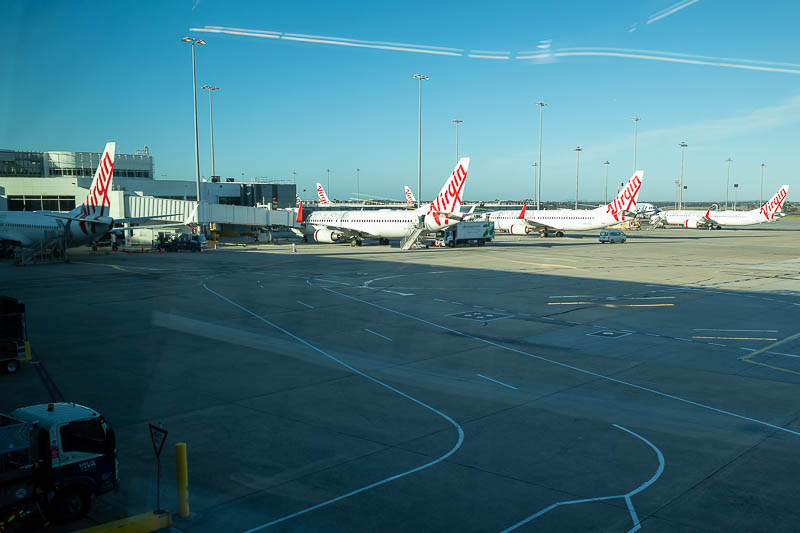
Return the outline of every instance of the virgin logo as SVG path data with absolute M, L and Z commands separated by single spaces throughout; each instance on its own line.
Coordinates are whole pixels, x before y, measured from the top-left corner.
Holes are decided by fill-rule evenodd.
M 413 199 L 411 191 L 408 189 L 406 189 L 406 197 L 408 202 L 413 202 Z
M 434 219 L 438 225 L 442 225 L 438 212 L 453 213 L 461 203 L 461 196 L 467 173 L 460 164 L 452 173 L 448 181 L 436 198 L 429 206 L 428 214 L 432 214 Z M 447 224 L 449 220 L 445 219 L 444 223 Z
M 774 214 L 781 209 L 787 196 L 787 192 L 785 188 L 781 188 L 772 199 L 760 208 L 760 214 L 764 215 L 766 219 L 774 219 Z
M 624 220 L 624 211 L 631 211 L 636 205 L 636 201 L 642 182 L 637 174 L 630 180 L 626 186 L 611 203 L 607 204 L 607 209 L 606 214 L 610 213 L 617 222 L 621 219 Z
M 86 200 L 81 207 L 81 218 L 90 217 L 95 218 L 106 215 L 106 208 L 110 208 L 110 200 L 108 195 L 113 171 L 113 162 L 109 156 L 108 152 L 104 152 L 103 157 L 98 169 L 97 179 L 90 190 Z M 79 225 L 83 234 L 89 234 L 86 225 L 86 221 L 81 221 Z M 94 224 L 92 224 L 91 232 L 94 232 Z
M 321 203 L 327 203 L 327 199 L 323 189 L 321 185 L 318 185 L 317 190 L 319 199 Z

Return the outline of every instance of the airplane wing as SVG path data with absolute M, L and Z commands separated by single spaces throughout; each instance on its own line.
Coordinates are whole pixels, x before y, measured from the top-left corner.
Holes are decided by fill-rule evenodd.
M 44 215 L 49 217 L 80 222 L 106 224 L 111 223 L 112 219 L 109 217 L 102 217 L 90 218 L 85 216 L 83 217 L 78 217 L 66 215 L 58 213 L 43 213 Z
M 23 246 L 21 247 L 29 246 L 31 243 L 30 239 L 22 235 L 15 232 L 4 232 L 0 234 L 0 243 L 11 246 Z
M 341 233 L 345 239 L 359 238 L 363 240 L 370 239 L 379 239 L 380 237 L 366 232 L 353 230 L 352 228 L 346 228 L 333 225 L 329 225 L 311 224 L 313 226 L 318 226 L 323 227 L 329 230 Z
M 139 222 L 146 221 L 155 220 L 159 222 L 173 222 L 173 225 L 178 225 L 183 224 L 177 221 L 160 220 L 161 217 L 165 217 L 180 216 L 182 213 L 176 213 L 174 214 L 166 214 L 150 216 L 142 217 L 134 217 L 118 219 L 114 219 L 114 223 L 120 223 Z
M 559 229 L 546 224 L 541 223 L 534 220 L 526 219 L 521 219 L 520 222 L 522 222 L 529 228 L 531 228 L 537 232 L 547 231 L 548 232 L 555 232 L 560 231 Z

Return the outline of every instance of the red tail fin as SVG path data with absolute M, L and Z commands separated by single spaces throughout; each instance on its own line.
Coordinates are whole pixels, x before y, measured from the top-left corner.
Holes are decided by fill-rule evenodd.
M 296 220 L 297 223 L 302 223 L 303 221 L 303 209 L 302 200 L 299 205 L 298 212 Z
M 524 204 L 522 209 L 518 217 L 518 219 L 524 219 L 525 217 L 526 210 L 527 206 L 527 204 Z

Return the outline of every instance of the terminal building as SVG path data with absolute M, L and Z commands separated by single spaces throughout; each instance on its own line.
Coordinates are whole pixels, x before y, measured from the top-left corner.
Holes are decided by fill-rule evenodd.
M 102 153 L 57 151 L 27 152 L 0 149 L 0 188 L 5 189 L 4 196 L 8 210 L 38 210 L 69 211 L 85 199 Z M 155 179 L 155 164 L 147 146 L 142 150 L 138 150 L 133 154 L 115 153 L 113 189 L 124 191 L 126 196 L 150 197 L 173 200 L 196 201 L 196 184 L 194 180 L 177 180 Z M 207 203 L 253 207 L 261 205 L 273 208 L 290 208 L 295 206 L 295 186 L 286 181 L 259 179 L 243 182 L 228 178 L 221 180 L 216 177 L 201 183 L 201 199 Z
M 115 153 L 110 214 L 115 219 L 138 217 L 152 217 L 174 221 L 183 221 L 190 217 L 205 229 L 209 228 L 235 235 L 266 232 L 271 240 L 272 230 L 295 226 L 295 186 L 287 181 L 258 178 L 250 181 L 237 181 L 233 178 L 203 180 L 200 184 L 201 203 L 197 203 L 197 183 L 193 180 L 177 180 L 155 179 L 155 163 L 147 146 L 133 154 Z M 17 211 L 70 211 L 86 199 L 102 153 L 58 151 L 28 152 L 0 149 L 0 210 Z M 137 230 L 131 237 L 153 235 L 144 222 L 141 230 Z

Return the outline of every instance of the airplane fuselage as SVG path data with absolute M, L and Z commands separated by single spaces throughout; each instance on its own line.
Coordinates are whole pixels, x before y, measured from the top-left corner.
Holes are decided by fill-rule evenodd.
M 669 211 L 664 211 L 665 220 L 667 225 L 677 225 L 691 228 L 694 227 L 706 227 L 710 225 L 731 226 L 744 226 L 761 224 L 761 223 L 774 221 L 774 218 L 765 215 L 758 210 L 741 211 L 725 210 L 721 211 L 697 210 L 671 210 Z
M 605 208 L 590 210 L 542 210 L 526 211 L 525 216 L 526 220 L 548 226 L 558 230 L 567 230 L 576 231 L 598 229 L 620 222 L 612 214 L 605 212 Z M 519 218 L 519 212 L 514 210 L 498 211 L 489 214 L 488 220 L 495 222 L 495 228 L 504 231 L 509 231 L 513 225 L 524 222 Z
M 88 222 L 82 223 L 70 220 L 66 221 L 49 216 L 47 211 L 28 212 L 20 211 L 9 211 L 0 213 L 0 242 L 13 246 L 29 247 L 38 246 L 55 238 L 64 238 L 66 233 L 66 246 L 70 247 L 93 243 L 105 234 L 113 224 L 113 220 L 107 217 L 101 218 L 99 222 Z
M 380 211 L 318 211 L 313 213 L 305 220 L 306 226 L 305 234 L 312 234 L 320 230 L 339 228 L 379 238 L 403 238 L 418 225 L 421 218 L 427 231 L 438 231 L 456 222 L 455 220 L 446 220 L 442 215 L 438 224 L 431 216 L 418 210 L 382 210 Z

